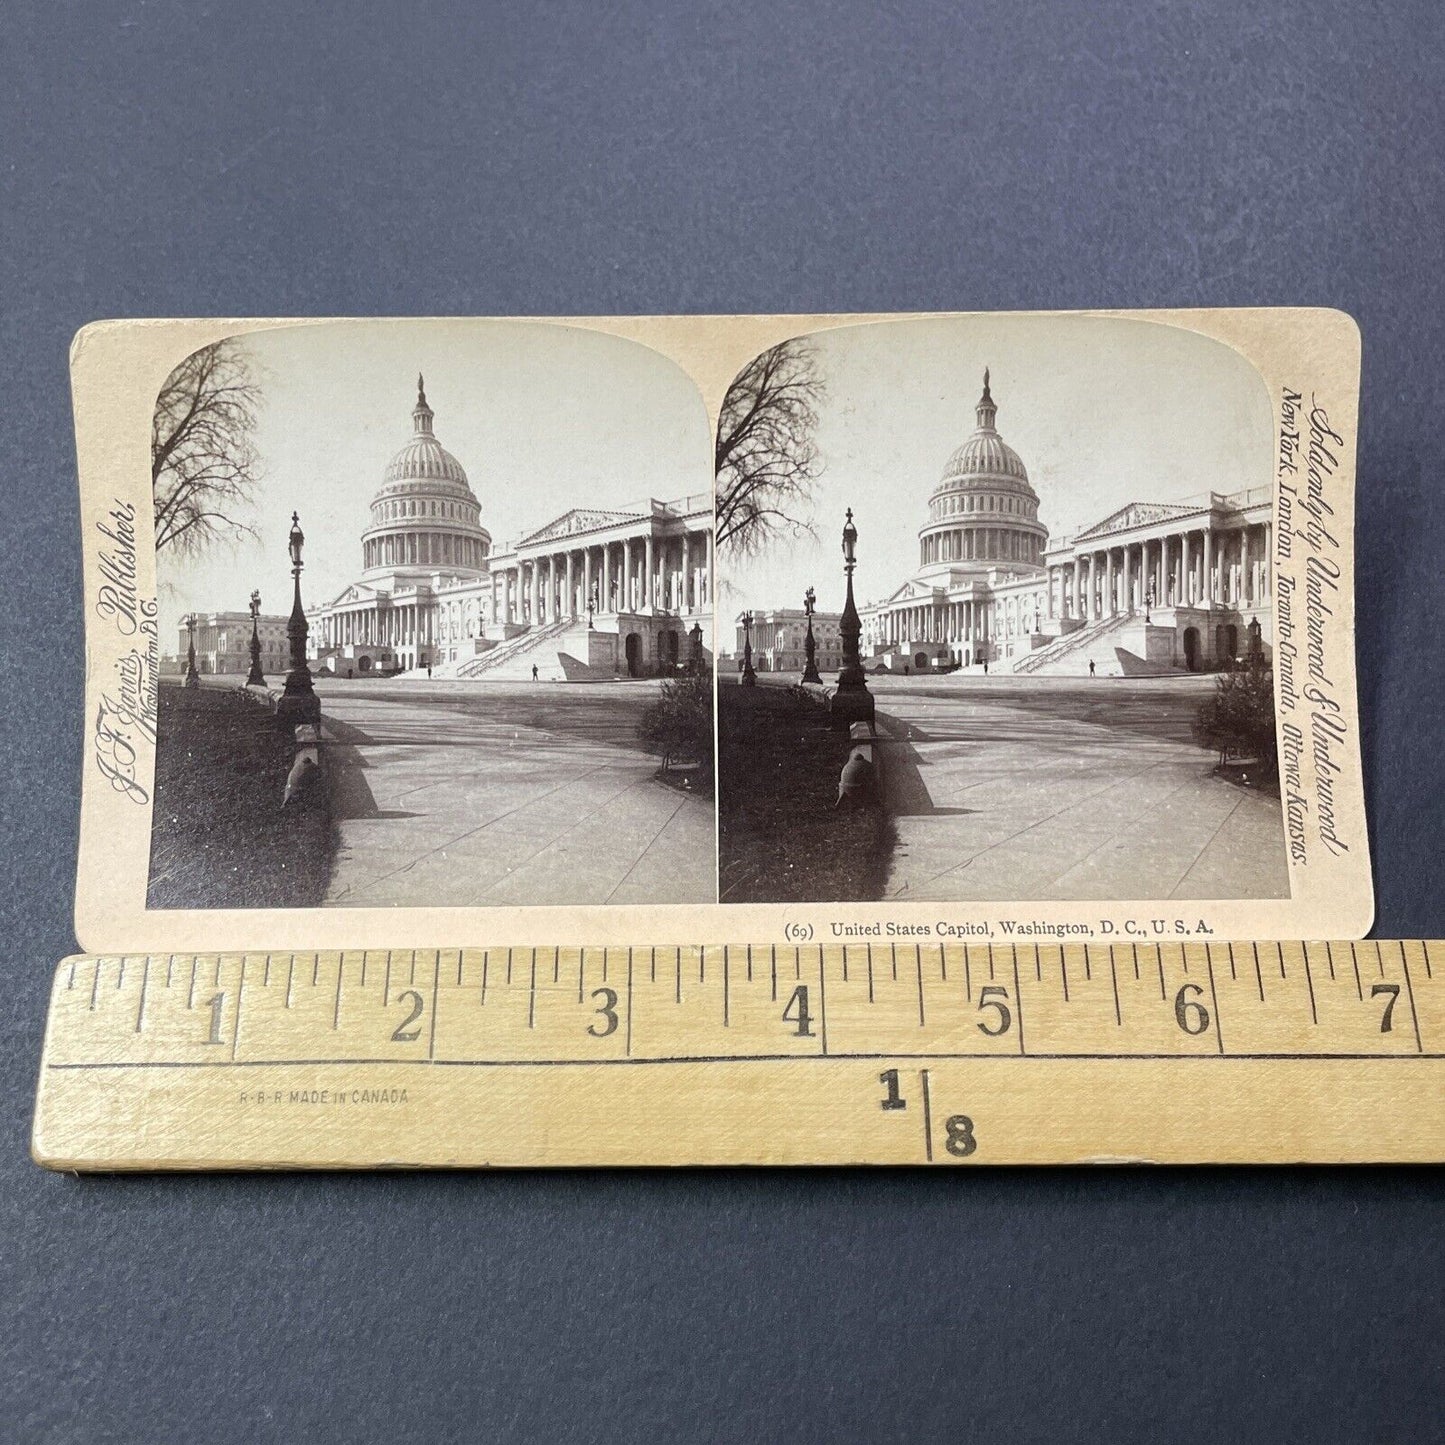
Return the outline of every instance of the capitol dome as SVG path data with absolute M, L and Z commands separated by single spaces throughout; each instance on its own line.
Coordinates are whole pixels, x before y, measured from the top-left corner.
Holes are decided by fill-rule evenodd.
M 989 373 L 985 369 L 982 394 L 976 406 L 976 429 L 949 457 L 941 477 L 930 496 L 928 521 L 920 531 L 920 562 L 923 568 L 988 570 L 999 566 L 1028 571 L 1041 569 L 1049 532 L 1038 519 L 1039 500 L 1030 483 L 1024 462 L 996 430 L 997 407 L 991 395 Z
M 385 471 L 382 485 L 371 502 L 371 524 L 363 534 L 363 562 L 367 574 L 382 574 L 400 569 L 438 571 L 468 575 L 486 571 L 491 545 L 490 534 L 480 525 L 480 508 L 461 463 L 439 443 L 433 432 L 434 413 L 427 403 L 423 378 L 419 376 L 411 439 L 394 456 Z

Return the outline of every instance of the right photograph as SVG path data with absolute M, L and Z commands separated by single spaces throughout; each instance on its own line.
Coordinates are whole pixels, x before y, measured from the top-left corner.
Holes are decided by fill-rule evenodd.
M 1274 424 L 1269 393 L 1253 365 L 1228 346 L 1178 326 L 1104 317 L 997 316 L 875 323 L 798 337 L 755 357 L 726 393 L 716 437 L 720 902 L 1208 900 L 1288 897 L 1290 883 L 1277 766 L 1274 691 Z

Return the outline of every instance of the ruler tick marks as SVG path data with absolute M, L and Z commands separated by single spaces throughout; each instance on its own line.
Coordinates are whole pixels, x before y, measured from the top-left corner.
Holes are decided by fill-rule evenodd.
M 361 987 L 365 990 L 368 961 L 368 951 L 363 951 L 361 963 Z
M 987 945 L 987 954 L 990 982 L 993 982 L 995 977 L 994 958 L 994 951 L 992 943 Z
M 730 978 L 730 964 L 729 947 L 724 944 L 723 957 L 723 1027 L 730 1027 L 730 1005 L 729 1000 Z
M 512 973 L 513 963 L 512 950 L 509 946 L 507 953 L 505 980 L 506 985 L 510 987 L 512 983 Z M 606 979 L 605 958 L 605 951 L 604 953 L 604 963 L 603 978 Z
M 680 1005 L 682 999 L 681 990 L 681 976 L 680 947 L 675 949 L 675 1003 Z
M 98 957 L 95 963 L 94 975 L 89 1007 L 92 1012 L 96 1009 L 101 969 L 101 961 Z
M 945 983 L 947 982 L 946 948 L 941 942 L 939 946 L 941 977 L 941 981 Z
M 1331 981 L 1335 981 L 1336 977 L 1331 944 L 1327 941 L 1326 945 L 1327 959 Z
M 873 966 L 871 943 L 867 947 L 868 998 L 871 1005 L 874 1001 L 874 989 Z M 773 997 L 776 998 L 776 992 Z
M 705 950 L 700 947 L 698 951 L 699 959 L 699 985 L 705 983 Z
M 1402 940 L 1398 945 L 1400 949 L 1401 961 L 1411 1012 L 1411 1016 L 1418 1053 L 1424 1054 L 1414 996 L 1413 985 L 1410 974 L 1404 943 Z M 1381 970 L 1383 975 L 1383 960 L 1381 956 Z
M 1167 994 L 1163 964 L 1163 946 L 1160 946 L 1157 956 L 1158 972 L 1161 1000 L 1167 1000 Z
M 1385 978 L 1385 970 L 1383 960 L 1382 951 L 1378 942 L 1376 942 L 1375 947 L 1377 958 L 1378 971 L 1381 978 Z M 1403 944 L 1402 946 L 1402 955 L 1403 953 Z
M 169 989 L 172 982 L 172 972 L 174 960 L 174 956 L 168 956 L 167 961 L 166 987 Z
M 1262 973 L 1258 953 L 1258 947 L 1256 943 L 1252 943 L 1251 945 L 1257 981 L 1258 998 L 1261 1003 L 1265 1003 L 1265 993 L 1262 980 Z
M 221 981 L 221 960 L 218 956 L 216 962 L 214 982 L 214 987 L 219 988 Z
M 415 985 L 416 955 L 416 951 L 412 949 L 410 959 L 408 983 L 413 986 Z
M 825 948 L 820 944 L 818 965 L 819 973 L 819 1012 L 821 1053 L 825 1056 L 828 1054 L 827 1023 Z M 801 971 L 801 948 L 796 954 L 799 976 Z
M 459 990 L 463 985 L 463 953 L 459 949 L 457 961 L 457 973 L 456 986 Z
M 650 949 L 650 981 L 656 983 L 656 950 L 655 946 Z
M 602 952 L 602 958 L 601 979 L 604 984 L 608 982 L 609 958 L 609 951 L 605 946 Z M 679 962 L 680 960 L 680 949 L 679 951 Z
M 896 951 L 896 943 L 890 946 L 891 973 L 892 981 L 896 983 L 898 978 L 897 960 Z
M 383 989 L 383 1008 L 389 1003 L 389 996 L 390 978 L 392 963 L 392 953 L 389 949 L 386 954 Z M 288 984 L 288 1000 L 289 998 L 289 982 Z
M 1225 1051 L 1222 1036 L 1222 1023 L 1218 1004 L 1213 965 L 1212 952 L 1206 943 L 1206 967 L 1208 973 L 1214 1025 L 1219 1054 L 1223 1055 Z
M 288 961 L 287 984 L 284 1007 L 290 1010 L 292 1006 L 294 975 L 294 957 L 290 957 Z
M 1430 957 L 1428 940 L 1422 944 L 1424 960 L 1426 967 L 1427 979 L 1433 980 L 1433 974 Z
M 482 976 L 479 997 L 479 1006 L 485 1006 L 489 966 L 490 950 L 483 950 L 483 961 Z M 579 1004 L 582 1000 L 582 990 L 579 961 Z
M 922 948 L 915 950 L 917 971 L 918 1022 L 921 1029 L 925 1026 L 925 1004 L 923 978 L 921 961 L 922 953 Z
M 1084 962 L 1086 982 L 1092 982 L 1091 961 L 1092 948 L 1086 944 L 1084 951 Z
M 313 957 L 313 971 L 312 988 L 319 986 L 319 952 Z M 217 983 L 219 984 L 219 969 L 218 971 Z
M 1351 957 L 1356 983 L 1358 1000 L 1362 1003 L 1364 997 L 1361 978 L 1359 969 L 1358 954 L 1357 950 L 1351 950 Z
M 1063 997 L 1065 1004 L 1070 1001 L 1066 956 L 1062 946 L 1060 952 L 1060 963 Z
M 245 986 L 246 956 L 241 957 L 240 969 L 237 984 L 230 1055 L 231 1061 L 235 1061 L 237 1052 Z M 216 978 L 219 984 L 219 967 Z
M 770 947 L 771 971 L 771 1000 L 776 1003 L 777 997 L 777 973 L 776 944 Z M 870 988 L 870 1000 L 871 998 L 871 986 Z
M 1017 954 L 1017 945 L 1011 945 L 1013 967 L 1014 989 L 1014 995 L 1017 1008 L 1017 1023 L 1019 1043 L 1019 1052 L 1021 1056 L 1025 1053 L 1024 1032 L 1024 1014 L 1019 977 Z
M 1284 952 L 1282 944 L 1276 944 L 1276 950 L 1279 962 L 1281 980 L 1287 980 Z
M 536 949 L 534 946 L 531 950 L 531 956 L 527 1027 L 530 1029 L 534 1028 L 535 1020 L 536 985 Z
M 123 986 L 127 960 L 123 956 L 119 961 L 119 966 L 117 972 L 117 977 L 116 988 L 118 992 Z
M 267 953 L 263 971 L 263 987 L 269 987 L 270 963 L 270 955 Z M 168 968 L 167 985 L 169 987 L 170 977 Z
M 1310 1005 L 1312 1025 L 1318 1026 L 1318 1016 L 1307 947 L 1303 947 L 1302 951 Z M 1281 955 L 1284 945 L 1280 944 Z
M 633 949 L 629 945 L 627 957 L 627 996 L 625 1042 L 625 1055 L 630 1057 L 632 1045 L 633 1003 Z
M 1228 954 L 1229 958 L 1231 981 L 1237 981 L 1237 974 L 1235 957 L 1233 943 L 1228 944 Z
M 338 1029 L 341 1009 L 341 1000 L 344 970 L 345 953 L 343 949 L 338 958 L 338 967 L 336 981 L 332 1030 Z
M 933 1158 L 931 1119 L 931 1101 L 929 1079 L 929 1073 L 928 1069 L 922 1069 L 920 1074 L 923 1102 L 923 1126 L 926 1161 L 932 1162 Z
M 135 1024 L 135 1032 L 139 1034 L 142 1030 L 150 960 L 148 956 L 144 961 L 138 1008 Z
M 1122 1020 L 1120 1000 L 1117 981 L 1117 972 L 1112 947 L 1109 951 L 1110 970 L 1116 1025 L 1122 1027 Z M 1131 945 L 1131 951 L 1136 951 L 1135 945 Z
M 747 980 L 751 983 L 753 976 L 752 945 L 747 945 Z
M 554 985 L 559 984 L 560 980 L 560 948 L 554 948 L 554 955 L 553 980 Z
M 431 1015 L 427 1056 L 429 1061 L 435 1060 L 435 1051 L 437 1020 L 439 1010 L 440 994 L 439 982 L 440 978 L 441 952 L 439 949 L 435 955 Z M 460 976 L 460 960 L 459 962 L 459 978 Z

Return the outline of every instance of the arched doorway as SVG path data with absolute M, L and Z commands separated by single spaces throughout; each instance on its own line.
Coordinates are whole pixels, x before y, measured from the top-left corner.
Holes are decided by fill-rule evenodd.
M 627 675 L 634 678 L 641 675 L 642 665 L 642 642 L 639 634 L 633 632 L 626 635 L 625 642 L 625 654 Z
M 913 659 L 915 671 L 920 672 L 927 671 L 929 666 L 929 658 L 927 653 L 923 652 L 918 652 Z
M 367 655 L 362 655 L 358 660 L 358 669 L 362 674 L 366 674 L 370 672 L 372 665 L 372 659 Z
M 1186 668 L 1191 672 L 1199 670 L 1200 662 L 1200 643 L 1199 630 L 1192 626 L 1185 629 L 1183 635 L 1183 645 Z

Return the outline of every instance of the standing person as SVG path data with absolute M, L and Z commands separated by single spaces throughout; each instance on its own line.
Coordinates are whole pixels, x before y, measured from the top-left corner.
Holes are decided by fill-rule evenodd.
M 532 666 L 532 679 L 535 683 L 539 678 L 539 671 L 538 666 L 535 662 Z
M 1092 679 L 1095 677 L 1096 669 L 1095 661 L 1092 659 L 1089 660 L 1089 675 Z
M 430 659 L 427 664 L 427 673 L 429 680 L 432 678 L 432 664 Z

